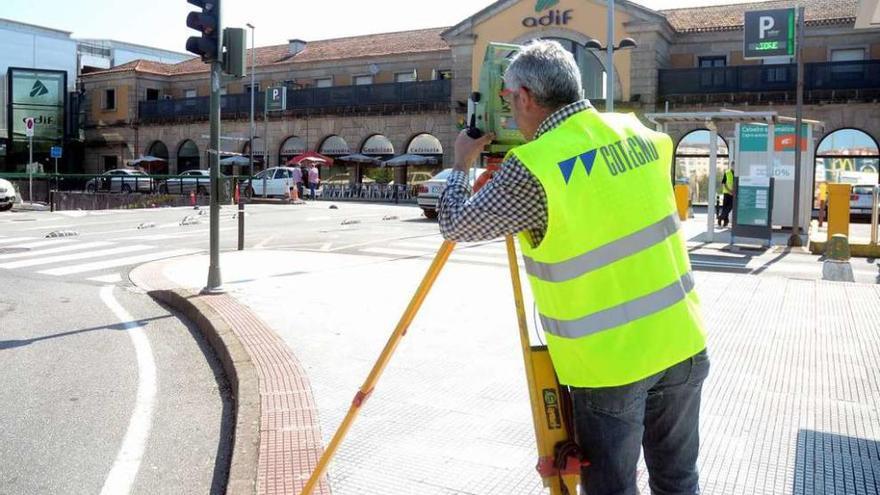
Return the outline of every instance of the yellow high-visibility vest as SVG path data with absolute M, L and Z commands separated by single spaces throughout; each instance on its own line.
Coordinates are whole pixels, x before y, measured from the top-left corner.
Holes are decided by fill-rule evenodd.
M 722 189 L 723 193 L 729 195 L 733 195 L 735 180 L 734 172 L 730 169 L 725 171 L 725 178 Z
M 705 348 L 705 333 L 686 246 L 680 228 L 670 174 L 673 146 L 668 136 L 647 129 L 632 115 L 601 114 L 590 108 L 571 117 L 536 140 L 510 150 L 540 182 L 547 196 L 548 226 L 540 245 L 533 246 L 527 233 L 519 234 L 526 268 L 559 382 L 575 387 L 604 387 L 626 385 L 657 373 L 692 356 Z

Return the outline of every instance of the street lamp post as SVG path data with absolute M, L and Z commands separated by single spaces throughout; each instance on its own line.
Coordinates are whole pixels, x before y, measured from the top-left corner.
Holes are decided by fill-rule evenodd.
M 625 38 L 615 47 L 613 42 L 614 36 L 613 24 L 614 20 L 613 7 L 613 1 L 609 1 L 609 6 L 608 29 L 608 43 L 604 47 L 598 39 L 589 39 L 584 46 L 588 49 L 600 51 L 607 51 L 606 70 L 606 93 L 605 97 L 606 103 L 606 112 L 612 112 L 614 109 L 614 74 L 613 53 L 618 50 L 635 48 L 638 44 L 631 38 Z
M 251 69 L 250 104 L 250 138 L 249 143 L 250 173 L 251 177 L 253 176 L 254 164 L 253 157 L 254 151 L 255 117 L 255 96 L 254 92 L 255 78 L 255 26 L 247 22 L 246 26 L 251 29 Z

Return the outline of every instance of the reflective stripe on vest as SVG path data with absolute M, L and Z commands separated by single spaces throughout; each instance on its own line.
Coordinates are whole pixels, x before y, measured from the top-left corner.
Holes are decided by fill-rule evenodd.
M 628 236 L 611 242 L 601 247 L 589 251 L 579 256 L 560 263 L 543 263 L 524 256 L 525 268 L 527 273 L 542 280 L 553 282 L 562 282 L 575 278 L 649 248 L 665 240 L 678 231 L 681 225 L 677 213 L 667 217 L 660 221 Z
M 581 338 L 605 330 L 621 326 L 629 322 L 661 311 L 683 300 L 693 290 L 695 285 L 692 273 L 688 272 L 679 280 L 668 286 L 653 293 L 617 306 L 589 315 L 577 320 L 557 320 L 541 315 L 541 319 L 545 332 L 559 337 L 570 338 Z
M 601 114 L 592 109 L 576 113 L 539 138 L 511 151 L 540 183 L 547 197 L 547 229 L 539 245 L 532 245 L 530 235 L 520 234 L 520 243 L 528 277 L 544 329 L 548 348 L 561 384 L 579 387 L 608 387 L 629 384 L 659 372 L 690 357 L 705 348 L 705 335 L 685 241 L 678 219 L 671 177 L 673 146 L 669 137 L 646 128 L 633 115 Z

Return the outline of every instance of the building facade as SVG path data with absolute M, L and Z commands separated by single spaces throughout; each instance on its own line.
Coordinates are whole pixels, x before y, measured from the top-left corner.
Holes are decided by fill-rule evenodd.
M 47 164 L 51 146 L 59 146 L 66 149 L 60 167 L 62 171 L 75 171 L 82 168 L 84 153 L 80 100 L 79 75 L 91 70 L 105 69 L 134 60 L 143 59 L 169 63 L 182 61 L 191 57 L 180 53 L 111 40 L 75 39 L 70 32 L 0 18 L 0 44 L 3 48 L 0 58 L 0 171 L 22 171 L 30 156 L 22 118 L 31 117 L 36 121 L 33 151 L 35 162 Z
M 644 114 L 663 111 L 770 110 L 794 117 L 796 67 L 790 57 L 747 61 L 743 56 L 743 12 L 805 5 L 805 118 L 823 122 L 812 142 L 817 158 L 828 159 L 827 168 L 849 167 L 860 174 L 854 181 L 876 180 L 877 140 L 880 136 L 880 29 L 875 25 L 856 28 L 858 0 L 774 1 L 744 4 L 655 11 L 625 0 L 615 1 L 615 41 L 632 37 L 637 47 L 616 52 L 613 67 L 607 67 L 605 54 L 583 48 L 589 39 L 607 40 L 605 2 L 500 0 L 452 27 L 309 42 L 294 39 L 287 45 L 256 48 L 256 121 L 254 154 L 262 166 L 274 166 L 299 153 L 313 150 L 333 156 L 356 152 L 383 157 L 413 151 L 413 141 L 436 143 L 430 151 L 448 166 L 455 136 L 465 122 L 468 95 L 477 88 L 483 56 L 488 42 L 523 43 L 536 38 L 556 39 L 573 52 L 582 72 L 586 96 L 599 108 L 604 109 L 606 71 L 614 71 L 616 110 Z M 98 173 L 145 154 L 167 159 L 169 173 L 207 165 L 209 72 L 207 66 L 196 59 L 174 64 L 139 61 L 83 76 L 87 105 L 85 170 Z M 226 85 L 223 106 L 223 152 L 250 155 L 250 77 Z M 682 174 L 697 183 L 709 135 L 697 126 L 681 126 L 668 129 L 677 143 L 681 143 Z M 271 85 L 288 88 L 288 110 L 263 117 L 262 92 Z M 724 127 L 719 130 L 724 147 L 735 131 Z

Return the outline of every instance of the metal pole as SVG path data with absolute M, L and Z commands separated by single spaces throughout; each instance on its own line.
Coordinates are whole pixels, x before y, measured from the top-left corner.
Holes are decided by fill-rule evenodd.
M 795 163 L 793 216 L 792 225 L 792 233 L 787 244 L 792 247 L 799 247 L 803 245 L 800 235 L 800 195 L 801 185 L 802 143 L 803 107 L 804 73 L 804 66 L 802 54 L 805 24 L 805 9 L 802 5 L 798 10 L 798 20 L 796 49 L 795 53 L 797 66 L 797 78 L 795 138 Z
M 32 187 L 33 183 L 32 179 L 33 171 L 33 137 L 32 134 L 29 138 L 29 161 L 28 165 L 29 183 L 29 202 L 33 203 L 33 189 Z
M 613 61 L 614 43 L 614 0 L 608 0 L 607 25 L 607 44 L 606 48 L 607 52 L 606 71 L 606 112 L 614 112 L 614 66 Z
M 880 217 L 880 212 L 878 212 L 878 195 L 880 195 L 880 186 L 875 186 L 872 190 L 872 209 L 871 232 L 871 237 L 870 241 L 872 245 L 878 245 L 878 217 Z
M 251 38 L 252 64 L 251 70 L 250 103 L 250 131 L 249 152 L 250 158 L 249 162 L 250 170 L 250 175 L 253 176 L 254 162 L 253 158 L 254 152 L 253 148 L 254 144 L 255 124 L 254 116 L 255 112 L 255 28 L 256 27 L 249 23 L 247 25 L 251 30 L 252 34 Z
M 717 147 L 718 135 L 716 126 L 713 123 L 710 127 L 710 153 L 709 174 L 707 204 L 707 230 L 708 242 L 714 242 L 715 226 L 715 217 L 716 213 L 715 208 L 716 195 L 717 163 Z
M 268 151 L 268 119 L 267 102 L 264 96 L 264 147 L 263 154 L 264 166 L 264 170 L 268 169 L 269 167 L 267 151 Z M 266 198 L 267 194 L 265 179 L 266 180 L 264 175 L 264 180 L 263 197 Z M 269 93 L 264 92 L 265 96 Z
M 221 99 L 222 63 L 214 60 L 211 64 L 210 128 L 210 149 L 209 153 L 211 189 L 210 198 L 210 237 L 209 248 L 210 258 L 207 285 L 203 292 L 214 293 L 222 291 L 222 280 L 219 262 L 219 216 L 220 212 L 219 197 L 220 190 L 219 177 Z M 218 57 L 222 52 L 223 42 L 221 16 L 223 12 L 218 12 L 218 45 L 217 49 Z

